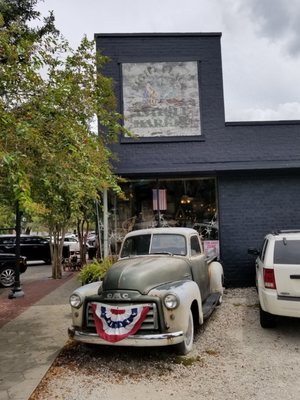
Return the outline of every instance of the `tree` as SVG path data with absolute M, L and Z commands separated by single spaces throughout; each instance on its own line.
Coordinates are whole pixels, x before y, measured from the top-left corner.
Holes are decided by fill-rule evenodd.
M 115 192 L 120 193 L 117 178 L 113 175 L 110 163 L 112 155 L 101 138 L 92 131 L 91 122 L 97 114 L 101 126 L 105 127 L 108 137 L 112 137 L 121 130 L 120 117 L 115 111 L 115 100 L 112 88 L 112 81 L 100 72 L 107 59 L 95 53 L 95 45 L 84 37 L 78 49 L 74 51 L 68 45 L 58 34 L 54 27 L 53 14 L 45 21 L 42 28 L 28 28 L 28 22 L 40 14 L 33 10 L 37 1 L 0 1 L 0 19 L 2 23 L 0 29 L 0 65 L 2 77 L 0 92 L 0 145 L 1 185 L 7 186 L 7 196 L 12 202 L 18 201 L 22 210 L 39 215 L 43 221 L 47 223 L 53 242 L 53 278 L 61 278 L 61 257 L 64 235 L 69 223 L 76 218 L 82 218 L 86 204 L 99 199 L 99 189 L 112 188 Z
M 94 43 L 84 38 L 78 49 L 67 57 L 66 61 L 52 64 L 49 69 L 49 79 L 43 100 L 46 105 L 43 110 L 44 130 L 49 148 L 47 152 L 48 156 L 45 168 L 41 168 L 38 175 L 38 199 L 42 199 L 47 210 L 44 214 L 44 218 L 48 221 L 51 235 L 54 240 L 54 274 L 59 263 L 62 241 L 59 242 L 59 238 L 63 238 L 68 224 L 76 217 L 81 218 L 85 212 L 86 205 L 99 199 L 99 189 L 109 187 L 116 191 L 120 191 L 116 179 L 112 173 L 109 161 L 111 155 L 99 137 L 92 132 L 90 124 L 95 114 L 100 115 L 102 124 L 112 133 L 116 132 L 120 127 L 118 120 L 119 116 L 111 109 L 114 104 L 114 98 L 111 85 L 111 80 L 97 73 L 96 59 L 99 67 L 106 59 L 95 56 Z M 54 156 L 51 160 L 49 155 Z
M 1 235 L 3 233 L 7 233 L 7 232 L 3 232 L 3 229 L 7 230 L 8 232 L 14 228 L 15 224 L 15 218 L 13 210 L 8 205 L 2 204 L 0 202 L 0 227 L 1 227 L 0 231 Z
M 30 102 L 40 91 L 44 83 L 40 75 L 40 69 L 44 64 L 42 56 L 44 38 L 57 36 L 57 32 L 54 27 L 52 14 L 47 18 L 44 25 L 40 28 L 29 28 L 26 23 L 40 16 L 34 9 L 37 1 L 17 0 L 0 0 L 0 71 L 1 75 L 0 88 L 0 130 L 1 184 L 6 190 L 6 198 L 20 201 L 21 205 L 26 208 L 30 206 L 30 188 L 28 171 L 33 167 L 30 155 L 37 150 L 34 131 L 31 124 L 38 112 L 30 107 Z

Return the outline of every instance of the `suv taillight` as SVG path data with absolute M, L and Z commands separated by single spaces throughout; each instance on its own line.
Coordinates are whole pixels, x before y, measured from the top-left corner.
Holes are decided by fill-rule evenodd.
M 268 269 L 264 268 L 263 271 L 264 284 L 265 288 L 274 289 L 276 289 L 276 284 L 275 280 L 274 269 Z

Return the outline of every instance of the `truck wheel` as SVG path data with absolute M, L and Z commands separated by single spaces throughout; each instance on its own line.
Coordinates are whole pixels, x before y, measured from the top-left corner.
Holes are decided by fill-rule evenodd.
M 269 313 L 264 311 L 261 307 L 259 307 L 260 313 L 260 324 L 262 328 L 266 328 L 267 329 L 275 327 L 276 323 L 276 321 L 275 316 Z
M 14 284 L 15 278 L 15 272 L 13 268 L 9 267 L 5 267 L 0 270 L 0 285 L 4 287 L 10 287 Z
M 223 301 L 223 296 L 221 293 L 220 296 L 217 302 L 217 306 L 221 305 Z
M 184 334 L 184 339 L 182 343 L 177 344 L 177 353 L 180 355 L 184 355 L 188 353 L 192 350 L 194 338 L 194 324 L 192 311 L 190 309 L 189 313 L 188 326 L 186 331 Z

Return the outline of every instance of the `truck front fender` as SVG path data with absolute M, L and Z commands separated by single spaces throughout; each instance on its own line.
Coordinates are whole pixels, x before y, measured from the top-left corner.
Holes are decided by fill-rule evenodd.
M 84 317 L 85 308 L 85 301 L 86 297 L 97 295 L 99 289 L 102 285 L 102 281 L 98 281 L 100 282 L 94 282 L 80 287 L 74 290 L 72 294 L 76 294 L 77 295 L 82 299 L 82 303 L 80 307 L 78 308 L 71 307 L 73 325 L 76 326 L 82 326 Z
M 222 265 L 218 262 L 217 261 L 213 261 L 208 265 L 210 284 L 210 293 L 219 293 L 223 296 L 224 287 L 223 289 L 224 278 L 224 274 Z
M 184 332 L 187 330 L 189 313 L 189 310 L 192 309 L 195 321 L 202 325 L 203 321 L 203 317 L 201 294 L 198 285 L 193 281 L 177 281 L 154 288 L 149 293 L 150 296 L 154 296 L 160 298 L 162 304 L 166 326 L 171 331 L 181 330 Z M 164 298 L 169 294 L 174 294 L 178 299 L 179 303 L 177 307 L 171 310 L 166 307 L 164 303 Z

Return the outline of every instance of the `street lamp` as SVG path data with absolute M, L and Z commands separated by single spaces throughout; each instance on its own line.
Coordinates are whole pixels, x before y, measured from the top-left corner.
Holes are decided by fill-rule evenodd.
M 14 285 L 13 287 L 10 294 L 8 296 L 9 299 L 19 298 L 24 296 L 24 293 L 21 287 L 20 276 L 20 246 L 21 224 L 21 213 L 19 209 L 19 203 L 17 200 L 16 207 L 16 249 L 15 254 L 16 254 L 15 275 Z

